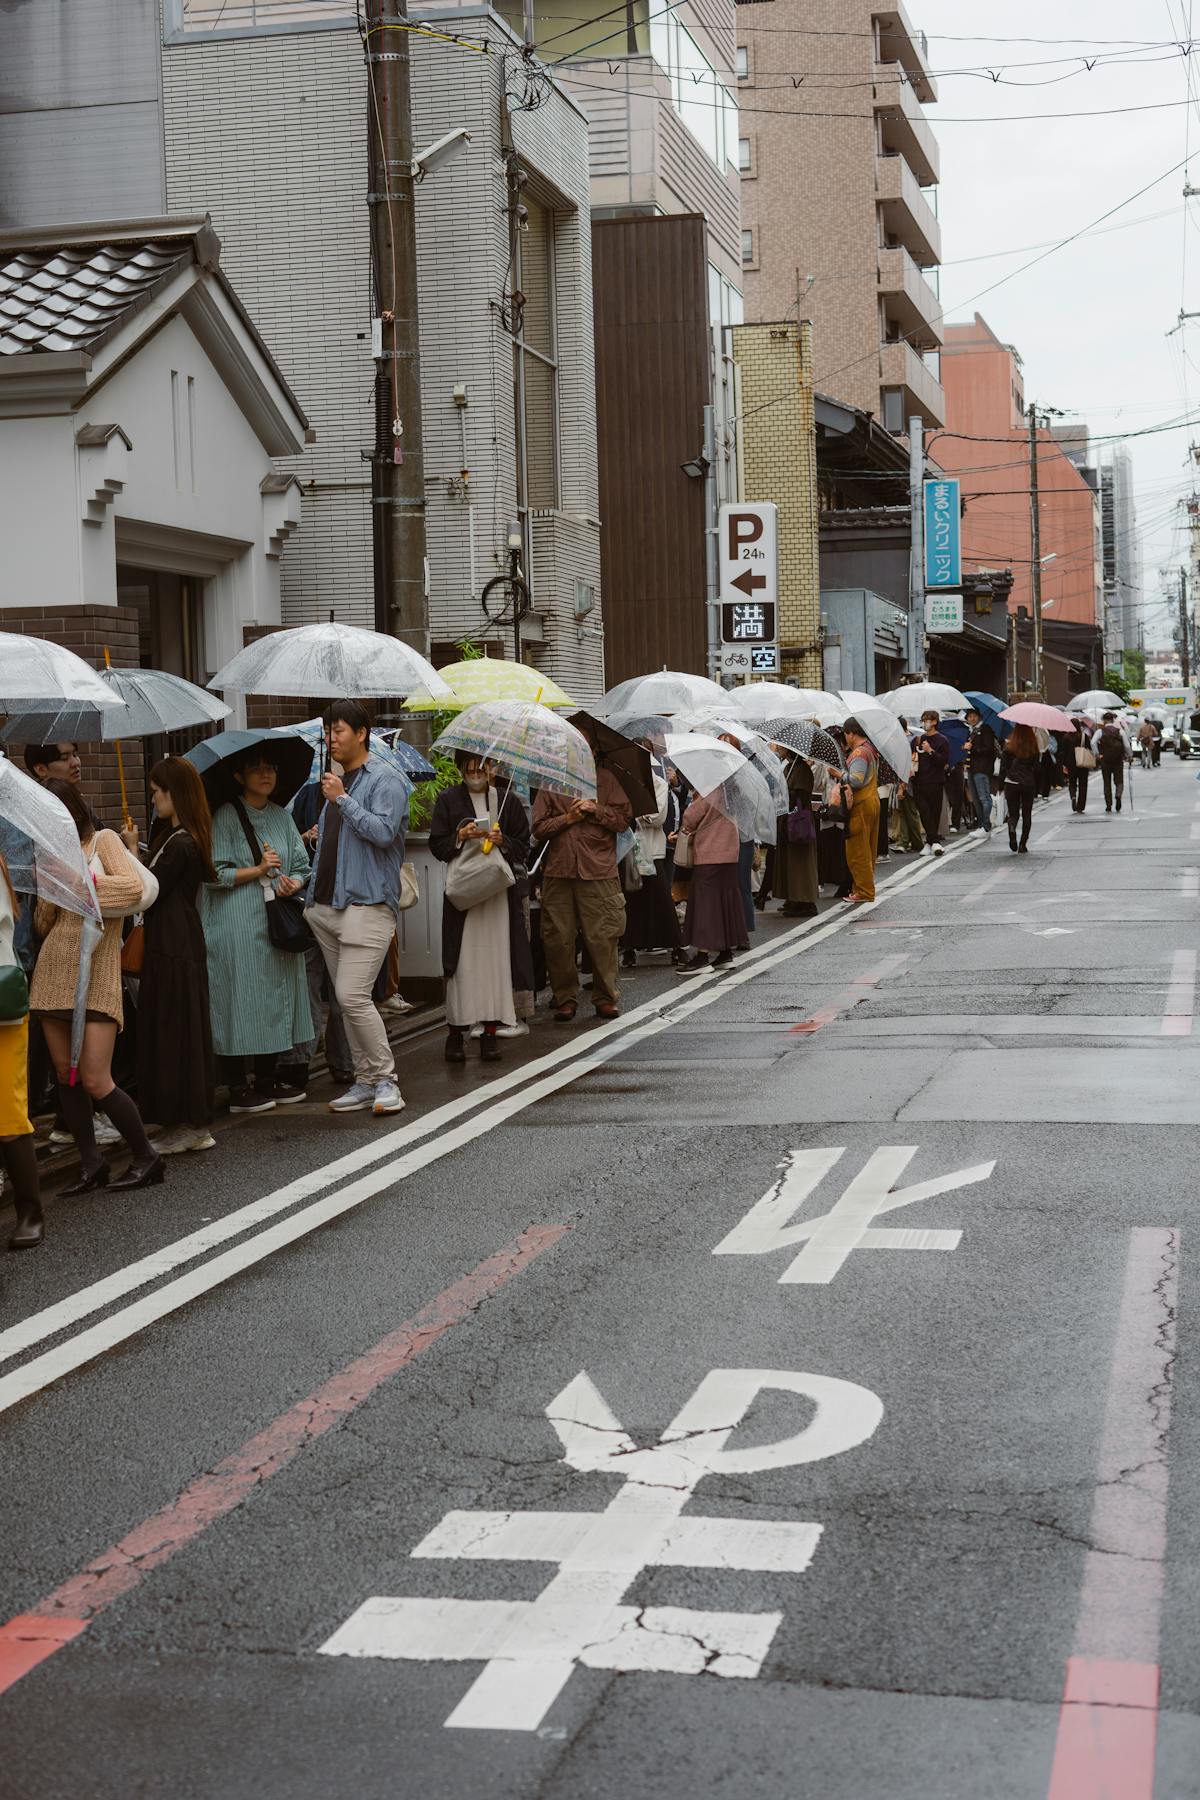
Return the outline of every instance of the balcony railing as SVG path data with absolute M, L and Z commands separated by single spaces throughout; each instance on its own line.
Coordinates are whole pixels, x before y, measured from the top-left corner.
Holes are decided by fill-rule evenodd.
M 924 33 L 914 29 L 900 0 L 872 16 L 879 27 L 881 62 L 900 62 L 908 75 L 919 100 L 925 103 L 935 102 L 938 96 L 935 82 L 929 70 L 927 41 Z
M 940 426 L 945 424 L 945 398 L 943 389 L 921 358 L 906 341 L 881 345 L 881 387 L 898 389 L 902 392 L 904 421 L 912 414 L 920 414 L 926 422 Z
M 941 302 L 906 249 L 895 247 L 879 251 L 879 290 L 884 299 L 886 315 L 919 350 L 931 350 L 940 347 L 944 339 Z
M 940 224 L 912 170 L 902 155 L 895 153 L 878 157 L 876 191 L 882 212 L 885 231 L 903 245 L 921 266 L 940 264 L 942 251 Z
M 898 152 L 906 158 L 922 186 L 932 185 L 940 181 L 940 160 L 937 142 L 900 63 L 891 62 L 874 64 L 875 97 L 874 106 L 879 118 L 883 150 Z

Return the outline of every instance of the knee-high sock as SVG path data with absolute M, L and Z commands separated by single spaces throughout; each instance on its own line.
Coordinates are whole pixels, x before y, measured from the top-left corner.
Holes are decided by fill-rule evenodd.
M 136 1105 L 130 1096 L 118 1087 L 114 1087 L 105 1097 L 96 1100 L 95 1105 L 103 1111 L 122 1136 L 132 1151 L 135 1163 L 141 1165 L 153 1161 L 155 1156 Z
M 60 1113 L 79 1151 L 82 1174 L 86 1177 L 94 1174 L 102 1161 L 95 1142 L 93 1109 L 92 1100 L 79 1082 L 73 1085 L 58 1084 Z
M 0 1160 L 11 1183 L 18 1223 L 39 1222 L 42 1218 L 42 1214 L 34 1135 L 30 1133 L 0 1140 Z

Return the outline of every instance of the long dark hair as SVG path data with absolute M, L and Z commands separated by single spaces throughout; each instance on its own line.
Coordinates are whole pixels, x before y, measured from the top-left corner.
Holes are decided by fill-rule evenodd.
M 46 791 L 59 800 L 66 808 L 75 824 L 81 844 L 94 834 L 95 823 L 78 787 L 73 783 L 57 778 L 51 778 L 43 784 Z
M 1007 748 L 1013 757 L 1020 760 L 1037 760 L 1041 754 L 1033 727 L 1023 724 L 1015 724 L 1008 740 Z
M 151 769 L 149 777 L 152 784 L 169 795 L 180 824 L 191 836 L 199 851 L 206 881 L 213 882 L 217 880 L 212 858 L 212 822 L 210 806 L 200 775 L 191 763 L 182 758 L 170 757 L 160 761 Z

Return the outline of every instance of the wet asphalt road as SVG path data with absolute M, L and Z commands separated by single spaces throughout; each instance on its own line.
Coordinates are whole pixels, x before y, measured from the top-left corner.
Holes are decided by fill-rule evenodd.
M 831 1800 L 1184 1800 L 1200 1792 L 1200 1402 L 1194 1367 L 1200 1038 L 1193 1034 L 1200 815 L 1194 771 L 1171 763 L 1135 778 L 1134 813 L 1071 815 L 1064 796 L 1037 810 L 1031 856 L 963 839 L 943 861 L 892 860 L 877 909 L 770 927 L 734 975 L 685 985 L 654 963 L 629 978 L 618 1027 L 537 1028 L 497 1072 L 445 1070 L 437 1035 L 405 1045 L 401 1121 L 330 1120 L 318 1105 L 225 1126 L 216 1152 L 177 1161 L 152 1195 L 54 1204 L 44 1250 L 5 1261 L 0 1319 L 0 1620 L 0 1797 L 159 1796 L 209 1800 L 783 1796 Z M 885 1194 L 941 1179 L 941 1190 L 884 1213 Z M 1103 1676 L 1103 1707 L 1079 1704 Z M 680 1450 L 659 1444 L 679 1418 Z

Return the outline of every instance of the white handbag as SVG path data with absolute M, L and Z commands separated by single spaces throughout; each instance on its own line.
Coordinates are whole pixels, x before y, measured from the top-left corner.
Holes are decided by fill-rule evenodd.
M 131 867 L 137 872 L 141 885 L 141 896 L 132 906 L 122 907 L 116 910 L 102 909 L 104 918 L 120 918 L 135 917 L 144 913 L 156 902 L 159 896 L 159 882 L 152 870 L 133 857 L 122 843 L 122 850 Z M 95 875 L 104 876 L 107 872 L 94 850 L 89 860 L 89 866 Z
M 515 882 L 514 872 L 499 847 L 478 838 L 467 838 L 450 864 L 446 880 L 445 897 L 457 911 L 466 912 L 513 886 Z M 494 830 L 499 822 L 495 790 L 489 787 L 488 795 L 489 822 Z
M 407 861 L 401 864 L 400 884 L 398 899 L 398 907 L 400 911 L 406 911 L 417 905 L 420 900 L 420 890 L 415 865 Z

